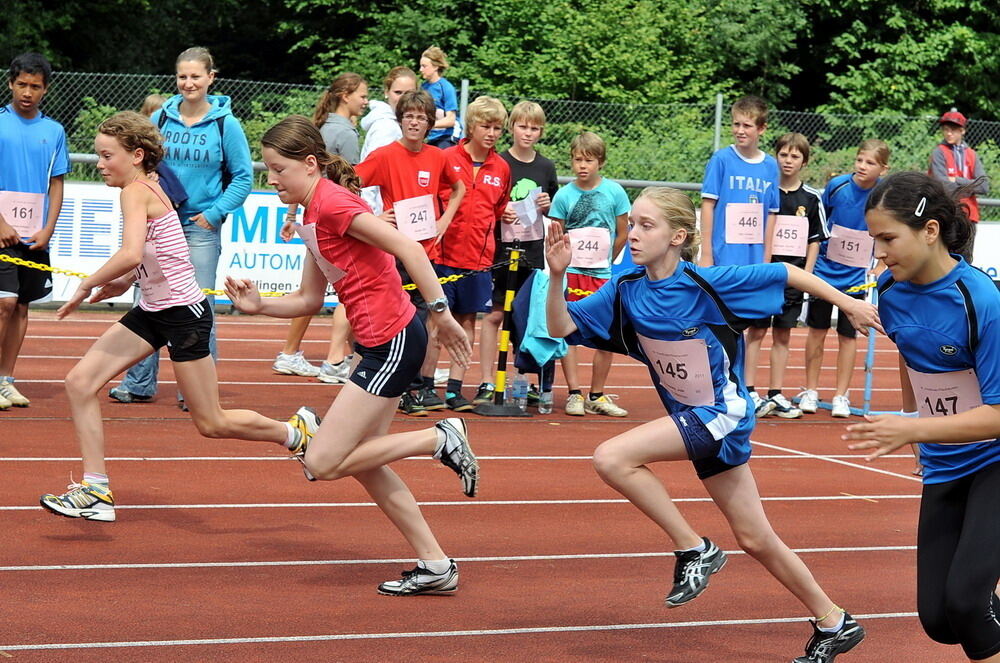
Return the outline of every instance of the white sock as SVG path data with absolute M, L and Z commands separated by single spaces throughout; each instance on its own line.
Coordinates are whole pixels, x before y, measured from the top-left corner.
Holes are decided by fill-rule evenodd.
M 287 427 L 286 440 L 283 445 L 290 450 L 299 439 L 300 431 L 287 422 L 283 423 Z
M 704 538 L 698 546 L 684 550 L 678 552 L 704 552 L 707 548 Z
M 418 560 L 418 567 L 425 569 L 431 573 L 437 575 L 444 575 L 450 568 L 451 564 L 451 560 L 446 558 L 441 560 Z
M 828 633 L 834 633 L 840 630 L 843 626 L 845 622 L 846 613 L 842 612 L 839 620 L 836 626 L 827 628 L 825 627 L 820 627 L 817 623 L 817 627 L 821 632 Z
M 107 474 L 85 472 L 82 479 L 89 484 L 102 484 L 106 487 L 109 482 Z

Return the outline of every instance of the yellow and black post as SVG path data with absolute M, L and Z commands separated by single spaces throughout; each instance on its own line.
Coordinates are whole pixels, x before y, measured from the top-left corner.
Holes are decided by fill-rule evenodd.
M 475 413 L 485 416 L 531 417 L 531 413 L 521 410 L 515 403 L 505 403 L 505 395 L 507 379 L 507 370 L 508 353 L 510 346 L 510 331 L 513 325 L 513 301 L 516 293 L 517 275 L 520 257 L 519 241 L 515 241 L 509 251 L 509 261 L 505 296 L 504 301 L 504 312 L 502 324 L 499 336 L 499 346 L 494 396 L 493 402 L 480 404 L 474 409 Z

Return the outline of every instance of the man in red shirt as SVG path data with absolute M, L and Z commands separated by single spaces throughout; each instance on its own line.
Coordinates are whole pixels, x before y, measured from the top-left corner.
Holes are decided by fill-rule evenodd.
M 469 105 L 466 114 L 467 137 L 455 146 L 444 151 L 449 166 L 465 185 L 466 193 L 451 224 L 441 238 L 439 255 L 435 267 L 439 276 L 464 275 L 460 280 L 443 284 L 453 315 L 467 332 L 470 343 L 474 342 L 476 316 L 481 312 L 490 312 L 492 305 L 492 279 L 490 272 L 469 272 L 490 267 L 495 249 L 494 227 L 507 206 L 511 186 L 509 165 L 494 151 L 496 142 L 502 134 L 507 118 L 507 111 L 501 101 L 483 95 Z M 468 411 L 474 405 L 461 394 L 465 369 L 452 360 L 446 392 L 446 403 L 453 411 Z
M 379 186 L 384 211 L 382 218 L 394 223 L 400 231 L 419 242 L 433 263 L 437 258 L 439 240 L 451 223 L 465 194 L 465 186 L 457 172 L 449 167 L 443 150 L 423 143 L 435 117 L 434 101 L 424 90 L 405 92 L 398 100 L 395 111 L 403 133 L 399 140 L 374 151 L 354 168 L 365 186 Z M 434 389 L 434 373 L 439 354 L 437 344 L 430 340 L 419 380 L 401 397 L 400 410 L 412 416 L 426 416 L 428 410 L 444 409 L 445 405 Z M 415 288 L 408 292 L 422 319 L 427 322 L 427 304 Z M 401 265 L 397 263 L 405 284 L 411 281 Z M 447 200 L 437 197 L 442 188 L 449 191 Z

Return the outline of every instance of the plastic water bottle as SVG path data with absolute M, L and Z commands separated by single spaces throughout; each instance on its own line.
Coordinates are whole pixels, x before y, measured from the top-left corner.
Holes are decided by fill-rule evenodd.
M 553 407 L 553 393 L 550 391 L 546 391 L 541 394 L 538 409 L 539 414 L 551 414 Z
M 528 381 L 526 376 L 519 371 L 516 371 L 514 376 L 513 385 L 513 404 L 523 411 L 527 411 L 527 403 Z

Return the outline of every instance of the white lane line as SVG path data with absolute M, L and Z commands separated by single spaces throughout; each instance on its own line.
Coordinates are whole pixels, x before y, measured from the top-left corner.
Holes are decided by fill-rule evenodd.
M 819 455 L 766 443 L 754 440 L 752 444 L 778 451 L 794 454 L 838 464 L 863 470 L 903 479 L 915 482 L 922 483 L 922 478 L 881 469 L 874 466 L 845 461 L 833 456 Z
M 402 559 L 350 559 L 220 562 L 122 563 L 0 566 L 0 572 L 53 571 L 105 570 L 163 569 L 286 567 L 313 566 L 346 566 L 412 564 L 412 558 Z M 674 552 L 643 552 L 635 553 L 568 554 L 473 557 L 455 557 L 456 561 L 465 563 L 523 562 L 608 559 L 636 559 L 674 557 Z M 857 553 L 915 551 L 917 546 L 872 546 L 868 547 L 848 547 L 802 548 L 792 550 L 797 554 Z M 726 550 L 726 555 L 746 555 L 742 550 Z
M 239 503 L 116 505 L 115 509 L 146 510 L 200 509 L 251 509 L 274 508 L 362 508 L 375 507 L 376 503 L 366 502 L 314 502 L 302 503 Z M 421 507 L 482 506 L 536 506 L 593 504 L 602 505 L 629 504 L 628 499 L 595 499 L 540 500 L 486 500 L 464 501 L 435 501 L 417 502 Z M 838 495 L 816 496 L 782 496 L 760 497 L 763 502 L 859 501 L 900 500 L 919 500 L 921 496 L 916 494 L 857 495 L 845 494 Z M 0 512 L 13 511 L 42 510 L 42 506 L 12 505 L 0 506 Z M 672 498 L 674 503 L 709 503 L 713 500 L 708 497 L 692 497 L 690 498 Z
M 214 461 L 286 461 L 292 458 L 288 456 L 217 456 L 197 457 L 186 456 L 182 457 L 106 457 L 105 461 L 126 462 Z M 592 455 L 556 456 L 530 455 L 516 456 L 491 456 L 477 455 L 478 460 L 553 461 L 567 460 L 582 461 L 592 461 Z M 82 457 L 0 457 L 0 462 L 82 462 Z M 808 456 L 797 454 L 753 454 L 752 460 L 811 460 Z M 826 458 L 856 459 L 860 456 L 854 454 L 822 456 Z M 913 460 L 913 456 L 908 454 L 887 454 L 884 458 L 900 458 Z M 421 457 L 409 457 L 401 460 L 426 462 L 430 459 Z
M 689 628 L 716 628 L 722 626 L 739 626 L 802 623 L 806 619 L 802 617 L 780 617 L 778 618 L 699 621 L 664 623 L 604 624 L 571 626 L 545 626 L 514 628 L 415 632 L 351 633 L 303 636 L 248 637 L 135 641 L 0 645 L 0 651 L 91 649 L 249 644 L 361 640 L 406 639 L 432 637 L 456 637 L 518 635 L 530 634 Z M 895 612 L 852 615 L 858 620 L 914 618 L 918 614 L 914 612 Z

